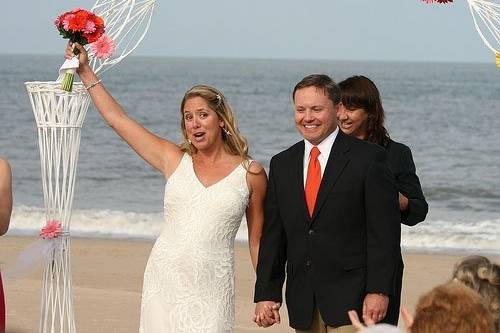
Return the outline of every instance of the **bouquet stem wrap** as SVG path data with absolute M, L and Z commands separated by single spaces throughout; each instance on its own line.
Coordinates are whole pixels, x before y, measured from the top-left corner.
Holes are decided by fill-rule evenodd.
M 74 77 L 75 71 L 74 69 L 69 69 L 65 71 L 65 72 L 63 80 L 61 84 L 61 89 L 68 92 L 71 92 L 73 88 Z

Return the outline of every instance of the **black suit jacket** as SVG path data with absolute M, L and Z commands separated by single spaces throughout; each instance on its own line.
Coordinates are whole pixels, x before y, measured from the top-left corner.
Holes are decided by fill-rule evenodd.
M 394 175 L 398 191 L 407 197 L 409 201 L 408 210 L 401 214 L 401 222 L 406 225 L 413 226 L 420 222 L 424 221 L 428 211 L 428 205 L 425 199 L 416 170 L 411 151 L 409 147 L 401 143 L 390 140 L 386 148 L 389 166 Z
M 333 146 L 325 169 L 312 218 L 308 214 L 305 201 L 303 175 L 304 141 L 300 142 L 273 157 L 270 164 L 268 188 L 265 203 L 265 221 L 260 248 L 254 301 L 268 300 L 281 301 L 286 268 L 287 283 L 285 292 L 291 327 L 298 329 L 308 329 L 312 322 L 314 306 L 318 307 L 324 321 L 330 326 L 350 325 L 347 313 L 350 309 L 361 311 L 364 297 L 368 292 L 390 294 L 395 292 L 394 280 L 395 270 L 400 254 L 400 217 L 397 202 L 397 193 L 392 175 L 387 165 L 386 154 L 384 148 L 347 136 L 340 131 Z
M 395 178 L 397 190 L 408 198 L 408 209 L 400 213 L 401 219 L 401 223 L 411 226 L 415 225 L 420 222 L 424 221 L 428 211 L 428 205 L 425 199 L 416 170 L 411 151 L 409 147 L 401 143 L 390 140 L 385 148 L 388 155 L 388 164 Z M 397 325 L 399 316 L 400 306 L 400 298 L 402 286 L 404 264 L 402 258 L 400 258 L 395 277 L 396 288 L 395 293 L 390 299 L 386 318 L 382 321 L 390 324 Z

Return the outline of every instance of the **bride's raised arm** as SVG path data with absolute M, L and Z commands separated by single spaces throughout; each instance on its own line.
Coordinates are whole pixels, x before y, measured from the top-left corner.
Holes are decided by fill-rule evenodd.
M 93 102 L 97 110 L 113 130 L 140 156 L 152 166 L 167 176 L 171 174 L 182 154 L 179 146 L 152 133 L 130 117 L 127 114 L 120 105 L 104 87 L 89 65 L 87 52 L 81 45 L 75 44 L 73 46 L 68 44 L 65 55 L 68 59 L 73 57 L 73 47 L 76 47 L 80 52 L 79 57 L 80 65 L 77 71 Z

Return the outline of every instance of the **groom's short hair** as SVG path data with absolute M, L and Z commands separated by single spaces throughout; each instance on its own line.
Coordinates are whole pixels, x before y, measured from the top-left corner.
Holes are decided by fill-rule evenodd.
M 299 82 L 298 82 L 294 88 L 292 96 L 293 101 L 295 101 L 295 95 L 296 91 L 304 88 L 313 86 L 324 91 L 329 97 L 329 98 L 333 103 L 335 105 L 339 103 L 341 99 L 341 90 L 332 78 L 325 74 L 312 74 L 305 77 Z

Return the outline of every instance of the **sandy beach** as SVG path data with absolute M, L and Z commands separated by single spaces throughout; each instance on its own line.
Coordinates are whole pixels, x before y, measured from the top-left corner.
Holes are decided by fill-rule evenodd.
M 72 270 L 77 331 L 82 333 L 99 332 L 138 332 L 140 303 L 143 272 L 153 241 L 134 241 L 73 239 L 71 247 L 72 255 Z M 460 256 L 452 255 L 416 254 L 404 254 L 405 262 L 405 272 L 402 303 L 412 311 L 420 294 L 449 278 L 453 265 Z M 35 332 L 38 328 L 41 286 L 41 270 L 27 277 L 4 285 L 7 305 L 7 333 Z M 254 275 L 246 244 L 238 243 L 236 247 L 236 319 L 235 332 L 247 333 L 263 331 L 251 321 L 254 308 L 253 295 Z M 0 240 L 1 262 L 7 262 L 13 258 L 34 239 L 25 237 L 6 236 Z M 266 332 L 294 332 L 289 328 L 286 310 L 282 310 L 282 324 L 266 330 Z

